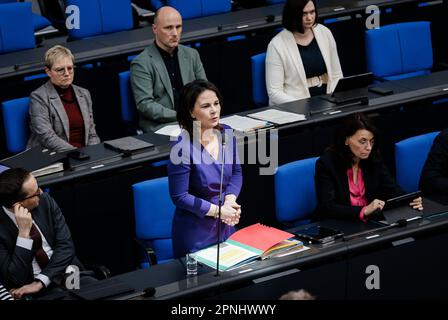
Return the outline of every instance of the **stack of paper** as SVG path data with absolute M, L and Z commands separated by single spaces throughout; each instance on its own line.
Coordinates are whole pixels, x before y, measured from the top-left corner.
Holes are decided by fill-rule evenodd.
M 221 119 L 219 123 L 225 124 L 229 126 L 235 130 L 242 132 L 249 132 L 253 131 L 257 129 L 263 128 L 273 125 L 266 121 L 262 121 L 243 116 L 235 115 Z
M 167 135 L 172 137 L 176 137 L 180 135 L 181 133 L 181 127 L 180 129 L 179 125 L 168 125 L 166 126 L 165 126 L 155 132 L 157 134 L 163 135 Z
M 267 109 L 267 110 L 255 113 L 249 114 L 250 117 L 257 119 L 268 121 L 272 123 L 279 124 L 283 124 L 301 121 L 307 120 L 306 119 L 305 115 L 288 112 L 275 109 Z
M 219 270 L 224 271 L 230 268 L 236 267 L 263 256 L 266 252 L 266 257 L 293 247 L 302 246 L 302 242 L 292 239 L 287 241 L 295 235 L 272 227 L 265 226 L 258 223 L 242 229 L 236 232 L 220 245 L 220 253 Z M 196 252 L 198 261 L 213 268 L 216 268 L 217 258 L 217 246 L 216 245 L 200 250 Z
M 34 177 L 38 177 L 54 173 L 59 172 L 64 170 L 64 167 L 62 162 L 56 162 L 48 166 L 32 171 L 32 173 Z

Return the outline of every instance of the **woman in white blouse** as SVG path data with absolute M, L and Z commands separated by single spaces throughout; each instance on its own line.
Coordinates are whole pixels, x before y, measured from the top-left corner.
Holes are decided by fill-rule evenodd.
M 266 84 L 270 105 L 285 103 L 291 101 L 307 98 L 311 96 L 333 92 L 338 80 L 343 77 L 335 41 L 331 31 L 326 27 L 316 22 L 318 17 L 315 0 L 287 0 L 283 10 L 283 25 L 285 29 L 275 36 L 269 44 L 266 59 Z

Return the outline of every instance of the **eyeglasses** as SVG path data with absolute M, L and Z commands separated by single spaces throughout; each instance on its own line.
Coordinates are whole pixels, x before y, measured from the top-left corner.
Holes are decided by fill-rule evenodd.
M 19 201 L 24 201 L 31 198 L 35 197 L 39 197 L 40 199 L 40 195 L 41 196 L 43 192 L 39 186 L 37 190 L 33 195 L 31 195 L 26 197 Z
M 59 75 L 64 75 L 66 71 L 70 74 L 72 74 L 74 71 L 76 67 L 74 66 L 69 66 L 67 67 L 62 67 L 55 69 L 51 69 L 54 71 Z

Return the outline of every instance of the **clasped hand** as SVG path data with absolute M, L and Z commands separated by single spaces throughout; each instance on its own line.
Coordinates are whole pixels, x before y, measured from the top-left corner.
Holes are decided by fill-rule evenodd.
M 221 220 L 228 225 L 233 226 L 239 223 L 239 221 L 241 214 L 241 206 L 234 201 L 225 201 L 224 204 L 221 209 Z

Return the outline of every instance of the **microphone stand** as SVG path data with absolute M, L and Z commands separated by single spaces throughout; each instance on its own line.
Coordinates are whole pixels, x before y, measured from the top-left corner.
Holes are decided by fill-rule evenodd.
M 219 268 L 220 252 L 221 230 L 221 210 L 223 202 L 222 196 L 223 180 L 224 167 L 225 153 L 226 140 L 225 139 L 225 134 L 224 132 L 221 138 L 222 138 L 222 149 L 221 147 L 222 153 L 221 173 L 220 180 L 220 188 L 218 204 L 218 231 L 217 252 L 216 274 L 215 276 L 219 276 Z

